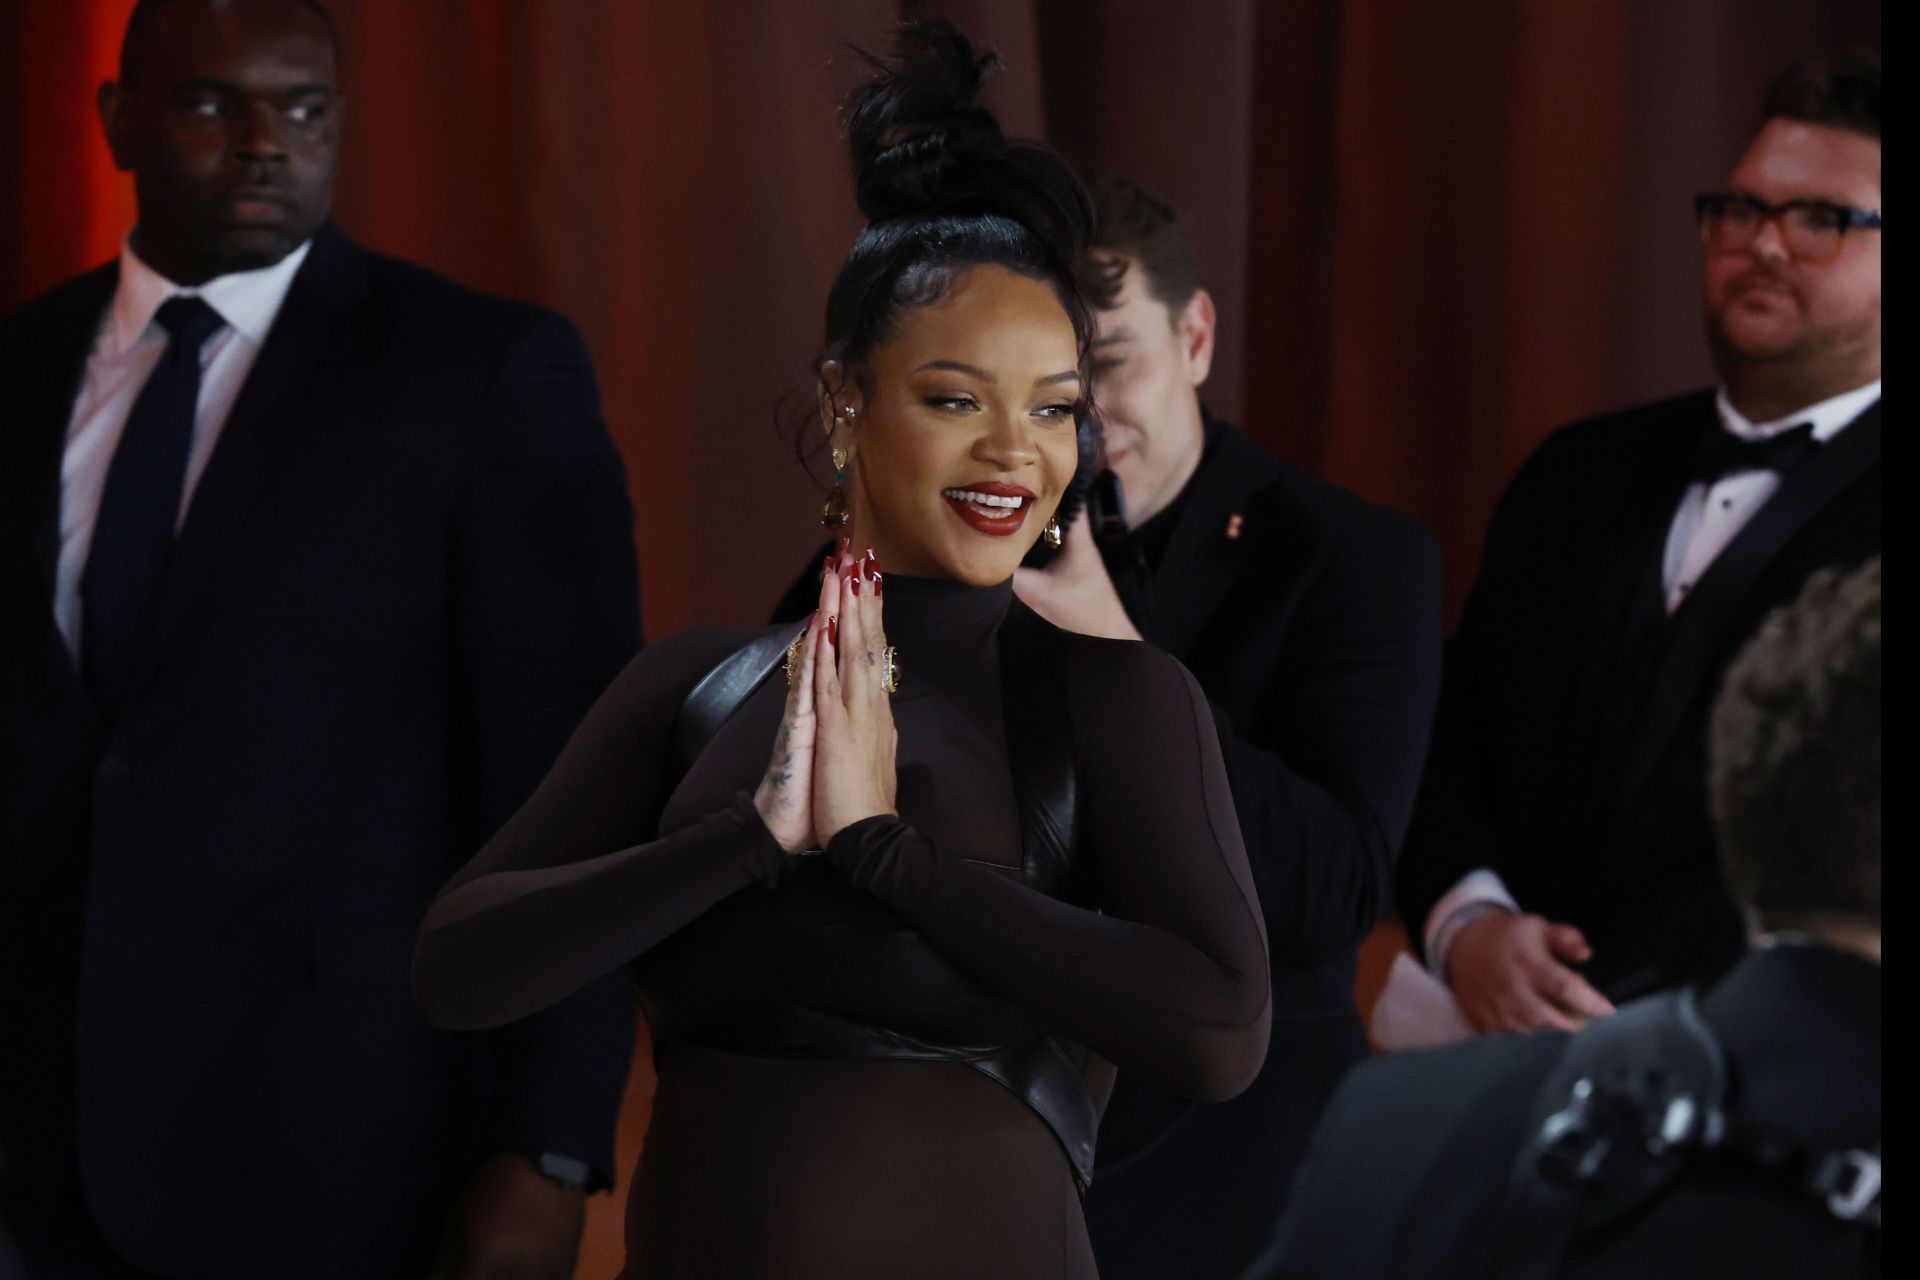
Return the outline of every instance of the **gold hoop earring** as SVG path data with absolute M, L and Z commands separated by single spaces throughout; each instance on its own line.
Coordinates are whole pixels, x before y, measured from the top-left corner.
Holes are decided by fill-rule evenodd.
M 1043 530 L 1043 536 L 1049 547 L 1057 551 L 1063 547 L 1064 541 L 1064 534 L 1057 517 L 1050 520 Z

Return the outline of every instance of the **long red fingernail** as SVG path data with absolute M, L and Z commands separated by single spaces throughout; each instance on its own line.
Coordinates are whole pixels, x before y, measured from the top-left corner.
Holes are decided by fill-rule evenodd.
M 872 575 L 873 590 L 876 597 L 883 594 L 883 576 L 876 568 Z
M 827 640 L 830 646 L 837 646 L 837 617 L 829 614 L 826 625 Z
M 861 586 L 861 578 L 856 574 L 850 574 L 848 580 L 849 585 L 851 592 L 855 597 L 859 597 Z

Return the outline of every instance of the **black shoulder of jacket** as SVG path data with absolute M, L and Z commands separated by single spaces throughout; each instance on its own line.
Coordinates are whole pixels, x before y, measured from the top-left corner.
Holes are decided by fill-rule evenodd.
M 0 351 L 14 351 L 43 343 L 74 327 L 91 325 L 111 300 L 118 277 L 118 262 L 109 262 L 82 274 L 65 280 L 30 299 L 0 318 Z
M 343 301 L 359 301 L 380 317 L 382 329 L 409 342 L 434 344 L 451 337 L 464 346 L 497 347 L 533 330 L 561 331 L 577 342 L 577 331 L 570 321 L 547 308 L 532 303 L 480 292 L 417 263 L 362 248 L 329 223 L 315 234 L 314 247 L 299 279 Z
M 1714 415 L 1715 391 L 1702 389 L 1667 399 L 1578 420 L 1553 430 L 1535 449 L 1519 471 L 1518 479 L 1543 471 L 1581 470 L 1595 463 L 1639 455 L 1648 447 L 1675 441 L 1677 434 L 1695 430 Z
M 1256 485 L 1245 488 L 1236 513 L 1245 516 L 1239 535 L 1260 547 L 1280 541 L 1292 546 L 1330 547 L 1357 537 L 1375 544 L 1406 548 L 1410 554 L 1430 553 L 1437 557 L 1437 544 L 1425 526 L 1412 516 L 1365 499 L 1339 484 L 1316 477 L 1276 456 L 1228 424 L 1217 458 L 1209 458 L 1209 471 L 1255 478 Z

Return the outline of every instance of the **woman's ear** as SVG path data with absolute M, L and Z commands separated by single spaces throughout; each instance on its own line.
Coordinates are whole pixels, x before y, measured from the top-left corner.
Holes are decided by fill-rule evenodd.
M 818 372 L 818 394 L 820 418 L 824 430 L 830 434 L 838 427 L 852 425 L 852 420 L 858 415 L 857 389 L 850 385 L 844 366 L 835 360 L 821 362 Z
M 830 444 L 851 445 L 844 435 L 856 427 L 861 407 L 856 388 L 850 386 L 843 365 L 830 360 L 820 364 L 818 395 L 820 422 Z
M 836 399 L 838 393 L 844 385 L 844 376 L 842 367 L 838 362 L 829 360 L 821 362 L 817 371 L 817 396 L 819 420 L 823 432 L 830 436 L 836 425 L 838 410 Z

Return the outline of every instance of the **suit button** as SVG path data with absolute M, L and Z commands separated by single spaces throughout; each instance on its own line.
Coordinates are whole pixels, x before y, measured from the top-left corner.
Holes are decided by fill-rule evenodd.
M 123 757 L 115 755 L 109 755 L 102 759 L 98 768 L 99 775 L 105 780 L 119 780 L 125 778 L 130 771 L 129 762 Z

